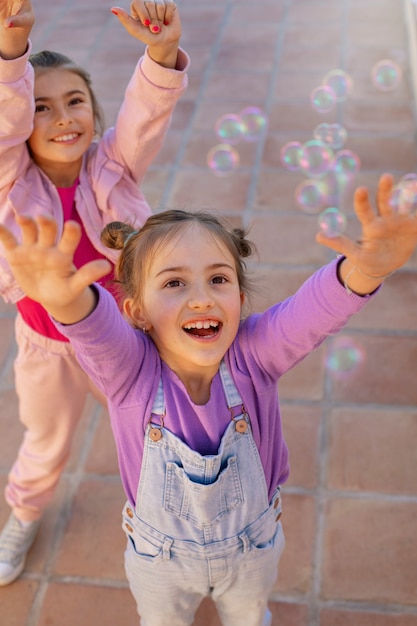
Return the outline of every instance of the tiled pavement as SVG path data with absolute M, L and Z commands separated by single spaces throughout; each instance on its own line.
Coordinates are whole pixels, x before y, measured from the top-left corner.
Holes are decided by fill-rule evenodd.
M 295 204 L 294 189 L 304 176 L 283 169 L 279 151 L 288 140 L 307 141 L 318 123 L 340 121 L 348 131 L 346 147 L 359 154 L 362 169 L 355 182 L 374 188 L 378 175 L 388 169 L 398 177 L 417 170 L 416 113 L 411 75 L 416 72 L 412 5 L 399 0 L 180 0 L 184 33 L 182 43 L 192 57 L 189 90 L 179 103 L 166 144 L 143 185 L 154 207 L 214 208 L 236 223 L 252 224 L 251 234 L 259 248 L 258 275 L 264 277 L 255 304 L 259 308 L 292 292 L 311 271 L 331 257 L 315 243 L 316 217 L 302 212 Z M 330 341 L 282 380 L 281 393 L 286 436 L 291 450 L 292 475 L 284 490 L 284 521 L 287 543 L 271 602 L 275 626 L 417 626 L 417 256 L 390 280 L 376 300 L 350 324 L 343 334 L 361 347 L 367 362 L 347 379 L 335 378 L 323 363 Z M 120 512 L 124 499 L 118 476 L 114 447 L 106 414 L 92 403 L 86 409 L 70 461 L 55 498 L 47 513 L 21 579 L 0 591 L 0 626 L 135 626 L 138 621 L 122 567 L 124 537 L 120 527 Z M 91 70 L 96 90 L 112 123 L 123 89 L 139 53 L 139 46 L 127 37 L 103 0 L 38 0 L 34 48 L 55 48 L 69 54 Z M 269 131 L 263 140 L 236 146 L 241 158 L 240 169 L 225 177 L 216 177 L 206 164 L 206 152 L 217 143 L 214 124 L 222 114 L 236 113 L 246 106 L 259 106 L 269 117 Z M 13 307 L 0 305 L 0 482 L 3 487 L 23 431 L 17 422 L 13 380 Z M 328 70 L 337 68 L 347 71 L 353 78 L 353 89 L 347 100 L 329 113 L 319 114 L 309 104 L 309 94 Z M 385 93 L 376 89 L 370 77 L 373 64 L 388 57 L 400 64 L 404 76 L 397 90 Z M 219 626 L 213 605 L 205 601 L 196 616 L 195 626 Z M 349 232 L 356 232 L 349 194 L 343 205 L 349 217 Z M 9 512 L 0 504 L 0 525 L 6 520 Z

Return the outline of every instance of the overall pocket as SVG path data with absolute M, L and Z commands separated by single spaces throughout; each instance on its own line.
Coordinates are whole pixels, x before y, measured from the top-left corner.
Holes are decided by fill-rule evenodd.
M 164 506 L 166 510 L 180 518 L 190 521 L 197 527 L 201 528 L 218 520 L 241 505 L 243 501 L 243 495 L 238 466 L 237 457 L 233 455 L 228 458 L 225 466 L 214 481 L 209 484 L 203 484 L 191 479 L 180 465 L 169 461 L 166 466 L 165 481 Z

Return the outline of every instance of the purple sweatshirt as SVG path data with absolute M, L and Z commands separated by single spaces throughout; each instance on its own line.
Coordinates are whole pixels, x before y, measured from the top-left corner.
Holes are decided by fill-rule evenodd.
M 70 339 L 81 365 L 107 397 L 112 426 L 116 444 L 121 477 L 128 500 L 135 505 L 144 445 L 144 434 L 150 415 L 159 380 L 162 375 L 166 406 L 165 427 L 185 442 L 191 448 L 205 455 L 217 453 L 220 440 L 230 420 L 230 413 L 227 407 L 219 373 L 212 380 L 210 400 L 205 406 L 196 405 L 191 401 L 181 381 L 161 359 L 151 338 L 130 326 L 120 313 L 114 300 L 105 290 L 98 286 L 99 299 L 96 309 L 86 318 L 73 325 L 57 325 L 60 331 Z M 339 331 L 348 321 L 351 316 L 362 309 L 373 296 L 349 295 L 336 277 L 337 259 L 313 274 L 294 295 L 261 313 L 251 315 L 241 322 L 237 336 L 225 356 L 225 362 L 239 391 L 251 421 L 255 441 L 259 451 L 270 496 L 276 487 L 286 481 L 289 473 L 288 451 L 283 435 L 278 399 L 277 383 L 283 374 L 293 367 L 323 342 L 326 337 Z

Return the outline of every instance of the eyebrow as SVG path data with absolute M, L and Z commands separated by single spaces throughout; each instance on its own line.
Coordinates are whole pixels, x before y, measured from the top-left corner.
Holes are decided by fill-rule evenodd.
M 63 97 L 66 98 L 76 94 L 87 95 L 85 94 L 87 93 L 82 90 L 76 89 L 77 90 L 72 90 L 63 94 Z M 46 96 L 41 96 L 36 98 L 35 99 L 35 103 L 39 101 L 47 101 L 55 98 Z
M 155 277 L 158 277 L 166 273 L 185 272 L 189 271 L 189 268 L 186 266 L 175 266 L 171 267 L 165 268 L 158 272 Z M 210 265 L 205 269 L 210 270 L 217 270 L 221 268 L 227 268 L 233 271 L 235 271 L 236 268 L 226 263 L 215 263 Z

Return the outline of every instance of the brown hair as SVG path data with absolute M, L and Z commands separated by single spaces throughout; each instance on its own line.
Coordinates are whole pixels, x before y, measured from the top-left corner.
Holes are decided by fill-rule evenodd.
M 223 243 L 232 255 L 235 261 L 238 283 L 241 290 L 245 295 L 250 295 L 251 288 L 244 259 L 251 256 L 254 250 L 254 245 L 246 237 L 246 232 L 239 228 L 228 230 L 216 216 L 207 212 L 189 212 L 181 210 L 168 210 L 151 216 L 138 231 L 133 226 L 122 222 L 113 222 L 108 224 L 101 233 L 101 241 L 107 247 L 121 251 L 115 270 L 116 283 L 120 286 L 123 296 L 141 301 L 141 286 L 143 282 L 143 276 L 153 255 L 159 246 L 163 244 L 177 234 L 186 224 L 197 223 L 207 229 L 215 238 Z
M 96 134 L 100 136 L 104 133 L 105 127 L 104 112 L 97 99 L 92 88 L 92 83 L 90 75 L 86 70 L 77 64 L 67 56 L 60 53 L 47 50 L 44 50 L 30 55 L 29 60 L 36 73 L 48 69 L 57 69 L 61 68 L 72 72 L 77 75 L 85 82 L 91 99 L 95 124 L 95 128 Z

